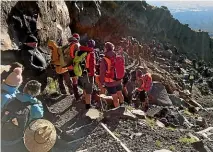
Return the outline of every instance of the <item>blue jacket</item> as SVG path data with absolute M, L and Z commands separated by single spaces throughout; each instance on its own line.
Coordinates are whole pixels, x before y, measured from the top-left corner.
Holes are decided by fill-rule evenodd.
M 44 114 L 43 107 L 42 103 L 36 98 L 24 93 L 20 93 L 16 95 L 16 98 L 22 102 L 29 102 L 33 104 L 34 105 L 31 105 L 30 111 L 30 115 L 29 122 L 35 119 L 37 119 L 42 118 Z
M 1 109 L 14 98 L 15 98 L 17 93 L 19 93 L 18 89 L 17 87 L 13 87 L 8 85 L 4 83 L 2 83 L 1 88 L 2 89 L 1 92 Z

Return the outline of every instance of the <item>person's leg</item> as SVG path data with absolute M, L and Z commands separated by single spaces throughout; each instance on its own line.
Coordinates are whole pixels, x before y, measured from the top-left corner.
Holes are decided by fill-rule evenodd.
M 115 108 L 119 106 L 119 102 L 117 92 L 116 94 L 117 90 L 116 87 L 106 87 L 108 94 L 110 94 L 111 95 L 113 99 L 113 103 Z
M 106 90 L 107 89 L 103 88 L 100 82 L 100 76 L 95 76 L 95 82 L 98 87 L 99 91 L 100 89 L 100 94 L 105 94 Z
M 88 79 L 87 83 L 85 83 L 85 85 L 84 89 L 86 94 L 85 97 L 86 109 L 89 109 L 91 106 L 91 100 L 93 89 L 94 78 L 92 77 L 87 77 L 87 76 L 84 78 Z
M 148 100 L 147 95 L 145 91 L 141 91 L 139 95 L 141 104 L 142 104 L 142 110 L 146 112 L 148 109 Z
M 78 83 L 78 77 L 72 77 L 73 90 L 74 94 L 76 100 L 78 100 L 80 97 L 78 89 L 78 85 L 77 87 Z
M 192 92 L 193 85 L 193 81 L 190 81 L 190 92 Z
M 74 94 L 73 93 L 72 81 L 71 83 L 69 72 L 65 72 L 64 74 L 63 72 L 63 77 L 67 86 L 69 90 L 70 95 Z
M 58 83 L 59 85 L 60 91 L 62 94 L 66 94 L 66 90 L 63 82 L 63 75 L 61 74 L 57 74 Z
M 116 87 L 117 94 L 119 101 L 119 103 L 122 104 L 124 103 L 124 97 L 122 91 L 122 85 L 120 84 L 117 86 Z

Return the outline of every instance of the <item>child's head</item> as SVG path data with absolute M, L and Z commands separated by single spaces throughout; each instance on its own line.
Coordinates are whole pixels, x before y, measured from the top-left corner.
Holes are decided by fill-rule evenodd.
M 12 71 L 16 68 L 22 68 L 22 72 L 23 71 L 23 67 L 24 68 L 22 64 L 18 62 L 15 62 L 11 64 L 10 67 L 11 72 Z
M 18 67 L 14 69 L 13 72 L 10 73 L 7 77 L 5 81 L 4 80 L 5 84 L 6 84 L 10 86 L 16 87 L 20 86 L 23 81 L 22 74 L 22 68 Z
M 34 80 L 30 80 L 25 86 L 23 90 L 23 92 L 30 95 L 34 97 L 39 95 L 41 91 L 41 83 L 37 82 L 39 81 Z

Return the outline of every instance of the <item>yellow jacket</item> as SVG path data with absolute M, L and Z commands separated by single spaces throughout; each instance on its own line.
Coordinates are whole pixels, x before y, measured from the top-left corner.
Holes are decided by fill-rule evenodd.
M 67 72 L 69 70 L 67 68 L 63 68 L 60 66 L 56 66 L 55 69 L 57 74 L 61 74 Z

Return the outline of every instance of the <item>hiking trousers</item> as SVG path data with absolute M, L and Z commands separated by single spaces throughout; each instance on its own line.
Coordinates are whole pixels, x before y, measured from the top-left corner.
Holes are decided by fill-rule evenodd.
M 58 74 L 58 77 L 57 77 L 59 85 L 60 90 L 62 94 L 66 94 L 66 91 L 63 80 L 65 81 L 65 83 L 69 90 L 70 95 L 74 94 L 73 93 L 73 89 L 72 82 L 71 82 L 69 73 L 67 70 L 67 72 L 60 74 Z

